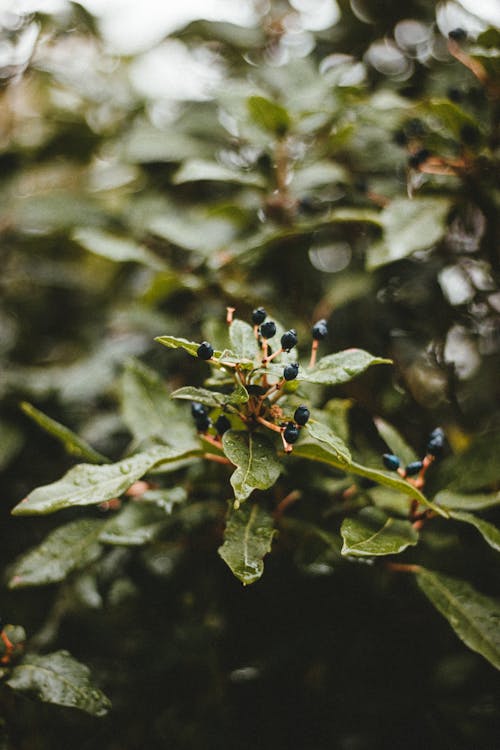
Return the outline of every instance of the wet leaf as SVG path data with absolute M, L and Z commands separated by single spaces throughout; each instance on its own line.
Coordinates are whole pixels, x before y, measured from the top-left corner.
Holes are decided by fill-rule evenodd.
M 100 556 L 102 548 L 98 541 L 99 534 L 103 526 L 103 521 L 95 519 L 81 519 L 61 526 L 49 534 L 42 543 L 24 555 L 14 564 L 9 584 L 9 588 L 19 588 L 29 586 L 44 585 L 64 580 L 68 574 L 74 570 L 88 565 Z
M 323 460 L 322 456 L 324 456 L 326 461 L 340 468 L 345 470 L 350 466 L 351 460 L 350 452 L 344 442 L 327 426 L 316 421 L 311 421 L 301 430 L 301 434 L 298 442 L 294 447 L 293 455 L 302 456 L 316 460 Z
M 41 656 L 33 654 L 26 654 L 21 663 L 14 668 L 7 684 L 15 690 L 24 691 L 35 694 L 40 701 L 79 709 L 95 716 L 102 716 L 106 714 L 111 706 L 109 699 L 90 682 L 90 670 L 71 656 L 68 652 L 63 650 Z
M 231 482 L 235 496 L 236 504 L 241 503 L 248 498 L 254 489 L 267 489 L 275 483 L 281 471 L 281 466 L 276 454 L 274 446 L 266 436 L 259 433 L 253 433 L 246 431 L 231 430 L 224 433 L 222 440 L 223 450 L 232 463 L 238 467 L 231 477 Z
M 335 385 L 347 382 L 363 372 L 371 366 L 379 364 L 392 364 L 391 360 L 374 356 L 363 350 L 354 348 L 335 353 L 321 358 L 315 367 L 308 369 L 302 369 L 299 373 L 298 379 L 307 382 L 325 385 Z
M 243 321 L 238 319 L 234 319 L 229 328 L 230 343 L 232 348 L 236 355 L 245 359 L 254 359 L 258 353 L 258 345 L 254 334 L 253 327 Z
M 237 509 L 230 507 L 228 511 L 223 545 L 218 550 L 219 554 L 229 567 L 235 576 L 245 585 L 253 583 L 261 577 L 264 569 L 263 559 L 265 555 L 271 551 L 272 540 L 275 533 L 272 516 L 255 503 L 249 502 Z
M 122 510 L 106 523 L 105 527 L 101 526 L 100 541 L 105 544 L 127 546 L 140 546 L 153 541 L 168 523 L 168 516 L 163 509 L 155 505 L 138 501 L 129 501 Z
M 415 546 L 418 541 L 418 534 L 409 521 L 399 520 L 389 516 L 378 508 L 368 507 L 362 509 L 355 517 L 344 519 L 341 528 L 341 535 L 343 539 L 342 555 L 357 556 L 381 556 L 397 554 L 403 551 L 409 546 Z
M 249 397 L 246 389 L 241 385 L 235 387 L 232 392 L 227 394 L 202 388 L 187 386 L 178 389 L 171 394 L 171 398 L 198 402 L 212 408 L 216 408 L 229 404 L 237 404 L 246 403 Z
M 500 603 L 496 600 L 478 592 L 467 582 L 433 571 L 422 568 L 417 575 L 417 580 L 420 587 L 436 608 L 448 621 L 459 638 L 471 649 L 479 653 L 498 669 L 500 669 Z

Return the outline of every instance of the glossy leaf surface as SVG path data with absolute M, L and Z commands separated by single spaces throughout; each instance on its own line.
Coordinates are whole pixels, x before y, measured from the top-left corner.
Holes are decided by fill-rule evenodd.
M 418 534 L 409 522 L 396 519 L 388 515 L 378 508 L 368 507 L 363 509 L 354 517 L 344 519 L 341 528 L 341 534 L 343 541 L 342 554 L 352 556 L 381 556 L 398 554 L 410 546 L 416 545 L 418 541 Z
M 222 442 L 224 453 L 237 468 L 231 477 L 231 483 L 234 491 L 236 503 L 240 503 L 247 499 L 254 489 L 267 489 L 275 483 L 281 471 L 281 465 L 278 459 L 273 445 L 265 435 L 245 431 L 229 430 L 223 436 Z
M 271 549 L 272 540 L 275 533 L 272 516 L 256 503 L 248 502 L 237 509 L 230 506 L 227 517 L 223 544 L 219 549 L 219 554 L 229 567 L 235 576 L 245 585 L 253 583 L 261 577 L 264 569 L 263 558 Z

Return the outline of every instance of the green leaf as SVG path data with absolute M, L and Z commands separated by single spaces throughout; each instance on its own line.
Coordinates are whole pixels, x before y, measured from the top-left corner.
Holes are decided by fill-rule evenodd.
M 448 490 L 470 492 L 486 488 L 500 480 L 500 463 L 498 459 L 500 451 L 500 430 L 492 430 L 477 437 L 467 450 L 457 455 L 451 456 L 442 461 L 436 468 L 434 476 L 440 487 L 444 487 Z
M 232 352 L 227 350 L 223 351 L 218 350 L 214 350 L 214 354 L 210 361 L 211 364 L 221 368 L 230 368 L 232 364 L 238 364 L 245 369 L 249 369 L 253 368 L 254 364 L 252 360 L 239 358 Z M 185 339 L 171 336 L 161 336 L 154 340 L 169 348 L 181 348 L 188 352 L 192 357 L 197 357 L 197 350 L 200 345 L 198 342 L 192 342 Z
M 254 359 L 257 355 L 259 350 L 257 341 L 254 334 L 253 327 L 243 321 L 238 319 L 234 319 L 229 328 L 229 334 L 231 346 L 237 356 L 248 359 Z
M 465 126 L 477 127 L 476 121 L 460 107 L 455 103 L 447 99 L 432 99 L 426 104 L 425 108 L 430 114 L 442 122 L 442 123 L 452 134 L 456 139 L 461 140 L 461 129 Z
M 439 573 L 422 568 L 417 575 L 417 580 L 421 589 L 443 616 L 447 619 L 457 635 L 471 649 L 479 653 L 498 669 L 500 669 L 500 602 L 478 592 L 469 583 Z
M 434 498 L 434 503 L 448 509 L 454 510 L 473 511 L 481 510 L 500 505 L 500 492 L 496 492 L 489 494 L 484 493 L 476 494 L 469 494 L 445 490 L 438 493 Z
M 406 465 L 418 459 L 417 455 L 413 449 L 406 442 L 400 434 L 391 424 L 380 418 L 375 418 L 375 424 L 380 435 L 392 452 L 400 458 L 403 465 Z
M 322 357 L 319 361 L 316 366 L 310 369 L 299 371 L 298 379 L 307 382 L 325 385 L 335 385 L 347 382 L 363 372 L 370 367 L 377 364 L 392 364 L 391 360 L 373 356 L 364 350 L 353 348 Z
M 276 135 L 283 135 L 289 128 L 291 123 L 289 115 L 285 108 L 266 98 L 261 96 L 252 96 L 247 99 L 247 108 L 251 118 L 258 126 L 267 131 Z
M 23 435 L 21 431 L 12 425 L 0 419 L 0 470 L 2 470 L 8 466 L 11 461 L 18 453 L 21 449 L 24 441 Z
M 102 549 L 98 542 L 99 533 L 103 527 L 103 521 L 95 519 L 81 519 L 64 525 L 51 532 L 40 545 L 31 550 L 20 558 L 14 565 L 9 583 L 9 588 L 19 588 L 27 586 L 43 585 L 64 580 L 71 571 L 84 567 L 99 557 Z
M 41 701 L 59 705 L 77 708 L 95 716 L 102 716 L 106 714 L 111 706 L 109 699 L 99 690 L 93 686 L 89 679 L 90 669 L 76 660 L 66 651 L 60 651 L 41 656 L 33 654 L 26 654 L 21 663 L 14 668 L 7 683 L 12 689 L 34 693 Z
M 333 464 L 342 469 L 347 469 L 351 463 L 351 455 L 345 443 L 327 426 L 316 421 L 310 421 L 301 432 L 299 441 L 294 448 L 294 455 L 302 456 L 312 458 L 318 460 L 322 460 L 321 455 L 325 455 L 328 462 Z
M 394 199 L 382 212 L 380 216 L 384 230 L 384 236 L 382 240 L 370 248 L 367 258 L 368 269 L 372 269 L 404 258 L 416 251 L 426 249 L 437 243 L 444 235 L 446 228 L 446 219 L 451 205 L 449 200 L 441 197 L 432 198 Z
M 381 556 L 397 554 L 403 551 L 409 546 L 415 546 L 418 541 L 418 534 L 409 521 L 398 520 L 386 515 L 380 508 L 368 507 L 362 509 L 355 517 L 344 519 L 341 528 L 341 534 L 344 543 L 341 551 L 342 555 L 357 556 Z
M 253 583 L 261 577 L 264 569 L 263 558 L 271 549 L 272 540 L 275 533 L 272 516 L 255 503 L 250 502 L 237 509 L 230 507 L 228 511 L 223 545 L 218 550 L 219 555 L 226 563 L 234 574 L 245 586 Z
M 59 481 L 37 488 L 11 510 L 14 515 L 48 514 L 69 507 L 99 504 L 122 494 L 137 480 L 157 465 L 197 455 L 200 451 L 194 450 L 185 452 L 164 446 L 156 446 L 147 451 L 132 456 L 116 463 L 98 466 L 87 464 L 80 464 L 72 468 Z
M 140 245 L 129 239 L 125 238 L 117 237 L 99 229 L 83 227 L 79 227 L 72 232 L 72 239 L 86 249 L 95 254 L 116 262 L 134 261 L 146 265 L 155 270 L 165 270 L 166 267 L 164 263 L 145 247 Z
M 231 484 L 234 490 L 236 505 L 247 499 L 254 489 L 267 489 L 274 485 L 281 471 L 281 466 L 278 460 L 274 446 L 266 436 L 259 433 L 253 433 L 246 431 L 231 430 L 224 433 L 222 440 L 223 451 L 230 461 L 238 467 L 231 477 Z
M 497 551 L 500 551 L 500 530 L 490 523 L 470 513 L 452 510 L 450 513 L 451 518 L 467 523 L 475 527 L 480 533 L 488 544 Z
M 227 404 L 237 404 L 246 403 L 249 398 L 248 392 L 242 385 L 238 385 L 228 394 L 197 387 L 187 386 L 178 389 L 171 394 L 171 398 L 176 399 L 180 399 L 198 402 L 212 408 L 222 407 Z
M 170 520 L 164 509 L 149 503 L 143 503 L 139 501 L 131 501 L 103 527 L 102 523 L 99 540 L 105 544 L 125 546 L 140 546 L 153 541 Z
M 136 360 L 132 360 L 126 364 L 121 383 L 122 397 L 121 401 L 123 419 L 136 441 L 140 442 L 150 438 L 157 438 L 172 446 L 186 448 L 193 448 L 198 444 L 190 420 L 186 420 L 186 415 L 171 399 L 161 378 L 157 373 Z
M 86 441 L 81 438 L 71 430 L 48 416 L 27 402 L 22 402 L 20 406 L 23 412 L 48 433 L 53 436 L 61 442 L 68 453 L 77 457 L 85 459 L 92 463 L 106 463 L 108 459 L 90 446 Z
M 180 184 L 199 181 L 221 181 L 225 183 L 235 183 L 258 187 L 265 187 L 265 182 L 257 173 L 239 171 L 231 169 L 215 162 L 194 158 L 185 162 L 175 174 L 172 179 L 173 184 Z
M 349 468 L 351 473 L 368 478 L 380 484 L 394 489 L 407 495 L 408 498 L 413 498 L 419 501 L 423 505 L 433 510 L 440 515 L 444 517 L 449 517 L 447 510 L 428 500 L 418 489 L 394 472 L 379 470 L 362 465 L 356 462 L 352 462 Z

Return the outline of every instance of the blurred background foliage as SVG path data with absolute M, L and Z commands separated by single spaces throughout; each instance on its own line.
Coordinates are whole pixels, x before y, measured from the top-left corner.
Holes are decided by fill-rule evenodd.
M 23 415 L 18 404 L 25 399 L 75 430 L 103 454 L 117 460 L 131 441 L 119 408 L 123 365 L 136 356 L 159 372 L 171 388 L 201 381 L 198 367 L 154 344 L 153 337 L 168 332 L 198 340 L 215 337 L 231 304 L 243 319 L 259 303 L 304 335 L 319 316 L 329 319 L 331 351 L 357 345 L 396 363 L 330 394 L 356 400 L 351 427 L 362 451 L 375 415 L 390 419 L 418 452 L 435 424 L 444 425 L 450 446 L 443 470 L 450 477 L 486 466 L 485 486 L 498 481 L 500 325 L 499 184 L 500 21 L 497 3 L 351 0 L 311 0 L 184 3 L 176 9 L 158 1 L 105 3 L 29 0 L 0 4 L 0 362 L 0 466 L 3 472 L 1 555 L 5 565 L 54 527 L 54 520 L 10 520 L 9 509 L 37 484 L 51 481 L 73 463 L 60 446 Z M 330 565 L 314 566 L 315 549 L 280 549 L 253 590 L 242 590 L 214 553 L 216 545 L 203 518 L 188 526 L 180 541 L 165 540 L 162 547 L 112 550 L 95 587 L 82 574 L 59 590 L 54 587 L 2 594 L 3 617 L 23 624 L 42 649 L 49 643 L 67 648 L 92 665 L 115 706 L 109 717 L 98 720 L 8 697 L 2 709 L 9 728 L 8 748 L 181 748 L 258 747 L 357 750 L 376 748 L 496 748 L 500 731 L 499 684 L 493 668 L 465 649 L 408 582 L 354 566 L 334 576 Z M 498 568 L 466 530 L 458 541 L 474 553 L 463 563 L 473 580 L 486 563 L 489 592 L 498 595 Z M 207 496 L 220 492 L 215 475 L 195 477 Z M 448 42 L 448 33 L 458 27 L 467 31 L 467 41 Z

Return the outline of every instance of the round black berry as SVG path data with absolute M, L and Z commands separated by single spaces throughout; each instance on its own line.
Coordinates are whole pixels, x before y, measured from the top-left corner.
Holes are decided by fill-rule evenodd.
M 208 430 L 211 425 L 211 420 L 207 414 L 203 414 L 195 417 L 195 422 L 196 428 L 198 432 L 204 433 Z
M 219 435 L 223 435 L 225 432 L 231 428 L 231 424 L 228 418 L 224 415 L 220 415 L 215 422 L 214 426 L 215 426 L 216 430 Z
M 196 402 L 192 402 L 191 405 L 191 413 L 193 417 L 193 418 L 197 418 L 201 416 L 205 415 L 209 412 L 206 406 L 200 403 Z
M 462 28 L 459 27 L 452 30 L 448 33 L 448 38 L 452 40 L 458 42 L 467 40 L 467 32 Z
M 295 411 L 294 415 L 294 419 L 296 423 L 302 426 L 306 424 L 310 417 L 310 412 L 308 408 L 304 405 L 300 405 Z
M 413 168 L 417 168 L 427 160 L 432 153 L 427 149 L 420 149 L 408 157 L 408 163 L 409 167 Z
M 288 422 L 285 428 L 283 435 L 286 442 L 291 444 L 296 442 L 299 436 L 299 429 L 297 425 L 293 422 Z
M 210 343 L 204 340 L 200 345 L 197 350 L 197 356 L 204 360 L 208 360 L 214 355 L 214 350 Z
M 399 146 L 404 147 L 408 143 L 408 139 L 407 136 L 403 130 L 398 130 L 393 133 L 392 139 L 395 144 Z
M 281 346 L 284 351 L 288 352 L 296 345 L 298 340 L 297 333 L 295 329 L 290 329 L 283 334 L 281 338 Z
M 460 138 L 463 143 L 468 146 L 474 146 L 478 144 L 480 136 L 479 131 L 474 125 L 468 124 L 464 124 L 460 130 Z
M 251 316 L 252 323 L 255 325 L 259 325 L 264 322 L 265 318 L 267 317 L 267 313 L 263 307 L 259 307 L 254 309 Z
M 428 441 L 426 450 L 427 454 L 432 455 L 436 457 L 440 455 L 442 451 L 444 444 L 445 437 L 442 428 L 438 427 L 433 430 L 430 435 Z
M 400 466 L 400 459 L 396 455 L 392 454 L 383 454 L 382 458 L 384 465 L 388 470 L 392 471 L 396 471 Z
M 290 381 L 296 378 L 298 374 L 299 367 L 298 363 L 290 363 L 284 367 L 283 376 L 286 381 Z
M 327 321 L 324 319 L 320 319 L 313 325 L 312 330 L 312 335 L 313 339 L 318 341 L 323 340 L 327 337 L 328 333 Z
M 420 459 L 416 461 L 412 462 L 406 466 L 405 472 L 407 476 L 413 476 L 419 473 L 423 467 L 423 463 Z
M 446 92 L 447 98 L 451 101 L 455 103 L 461 103 L 464 99 L 464 94 L 460 88 L 454 87 L 449 87 Z
M 260 327 L 260 333 L 265 339 L 269 339 L 273 337 L 276 333 L 276 324 L 272 321 L 265 321 Z

